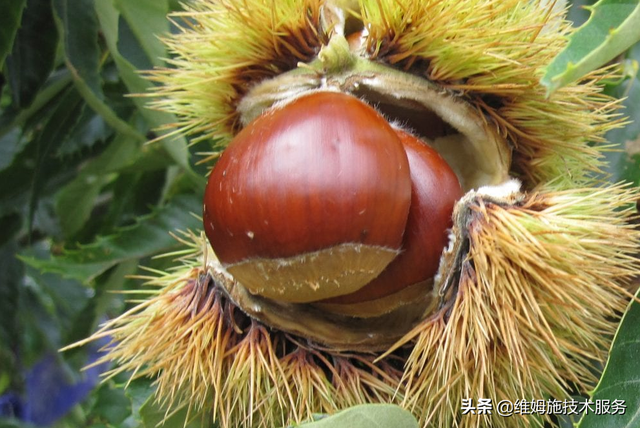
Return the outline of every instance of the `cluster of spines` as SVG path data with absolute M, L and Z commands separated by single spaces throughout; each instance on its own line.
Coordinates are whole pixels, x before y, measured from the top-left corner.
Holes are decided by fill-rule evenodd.
M 594 362 L 604 360 L 619 319 L 631 297 L 623 285 L 639 273 L 635 253 L 640 235 L 628 222 L 635 212 L 634 203 L 638 196 L 635 190 L 618 186 L 611 188 L 540 192 L 533 194 L 520 205 L 505 206 L 479 198 L 461 209 L 467 210 L 469 250 L 463 262 L 455 300 L 450 309 L 423 323 L 406 336 L 405 341 L 414 341 L 413 352 L 408 359 L 404 378 L 405 396 L 403 405 L 420 416 L 423 424 L 438 427 L 527 427 L 536 421 L 531 418 L 505 418 L 495 415 L 458 417 L 462 398 L 491 398 L 494 404 L 502 400 L 537 399 L 548 397 L 567 398 L 573 387 L 585 392 L 596 383 Z
M 143 377 L 155 378 L 156 396 L 168 418 L 180 409 L 188 408 L 188 421 L 209 414 L 224 427 L 269 428 L 303 422 L 318 413 L 332 413 L 350 406 L 372 402 L 398 402 L 402 396 L 398 390 L 402 364 L 387 362 L 374 364 L 375 355 L 349 354 L 324 350 L 306 344 L 306 340 L 271 330 L 266 326 L 249 318 L 230 301 L 224 291 L 209 273 L 203 254 L 210 251 L 205 237 L 187 233 L 181 240 L 188 248 L 183 255 L 183 265 L 170 272 L 158 272 L 157 276 L 145 277 L 152 288 L 140 292 L 152 296 L 119 317 L 108 322 L 90 338 L 73 346 L 108 336 L 112 340 L 104 349 L 108 353 L 97 363 L 114 362 L 118 365 L 104 375 L 108 378 L 123 373 L 132 373 L 132 379 Z
M 186 3 L 185 11 L 173 14 L 174 23 L 179 30 L 177 34 L 163 39 L 173 57 L 168 60 L 170 67 L 156 69 L 147 73 L 149 79 L 160 83 L 148 96 L 153 98 L 150 106 L 177 115 L 178 121 L 166 126 L 183 134 L 192 136 L 193 143 L 202 140 L 224 144 L 238 131 L 239 121 L 236 110 L 237 104 L 250 87 L 258 82 L 296 68 L 299 62 L 308 62 L 315 57 L 328 38 L 321 28 L 321 0 L 285 0 L 276 2 L 268 0 L 208 0 Z
M 588 142 L 602 143 L 603 133 L 618 124 L 615 113 L 617 105 L 601 93 L 597 82 L 605 76 L 602 72 L 586 77 L 583 82 L 560 90 L 547 99 L 545 88 L 539 84 L 542 69 L 565 45 L 570 26 L 553 13 L 548 2 L 495 1 L 491 0 L 430 0 L 418 2 L 411 0 L 360 0 L 355 16 L 362 21 L 367 34 L 365 55 L 372 59 L 422 76 L 470 103 L 515 146 L 514 167 L 529 186 L 560 176 L 567 177 L 567 188 L 601 168 L 600 147 L 584 144 Z M 187 11 L 176 15 L 182 31 L 165 40 L 174 57 L 170 62 L 173 67 L 149 72 L 150 78 L 160 83 L 149 96 L 154 97 L 152 106 L 177 115 L 179 122 L 168 125 L 193 136 L 193 141 L 206 140 L 224 146 L 238 130 L 237 103 L 251 86 L 313 60 L 335 28 L 323 28 L 322 12 L 323 2 L 319 0 L 289 0 L 281 2 L 262 0 L 246 0 L 242 2 L 203 0 L 189 4 Z
M 204 254 L 211 251 L 203 236 L 187 235 L 182 267 L 149 279 L 155 295 L 106 325 L 89 340 L 110 335 L 113 339 L 103 360 L 119 364 L 108 376 L 128 371 L 135 377 L 156 377 L 157 397 L 169 414 L 185 406 L 193 417 L 211 412 L 223 427 L 270 427 L 298 423 L 320 412 L 332 413 L 343 408 L 369 402 L 395 402 L 414 412 L 424 426 L 472 428 L 490 425 L 498 428 L 531 426 L 537 419 L 460 415 L 461 398 L 490 398 L 494 401 L 547 397 L 566 398 L 573 387 L 585 391 L 595 383 L 593 364 L 604 359 L 619 318 L 631 296 L 624 289 L 625 282 L 638 273 L 635 255 L 640 235 L 631 225 L 637 191 L 622 186 L 566 191 L 549 188 L 533 194 L 519 203 L 506 205 L 481 197 L 457 208 L 465 210 L 468 243 L 455 296 L 444 309 L 424 321 L 398 343 L 398 349 L 378 362 L 373 355 L 332 351 L 309 344 L 308 340 L 268 329 L 236 308 L 213 278 Z
M 584 78 L 580 85 L 569 86 L 547 98 L 546 89 L 540 85 L 541 71 L 565 45 L 570 25 L 553 12 L 550 2 L 523 2 L 512 0 L 497 2 L 489 0 L 429 0 L 422 2 L 382 0 L 377 1 L 362 0 L 362 19 L 369 32 L 368 51 L 373 58 L 421 75 L 469 102 L 514 145 L 514 169 L 529 186 L 558 177 L 566 177 L 565 188 L 574 187 L 602 167 L 601 150 L 607 147 L 591 146 L 585 143 L 603 143 L 603 134 L 621 123 L 616 113 L 617 103 L 601 93 L 599 83 L 608 73 L 600 71 Z

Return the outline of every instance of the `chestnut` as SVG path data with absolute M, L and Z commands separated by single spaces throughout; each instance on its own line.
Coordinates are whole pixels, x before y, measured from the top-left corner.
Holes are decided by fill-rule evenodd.
M 376 110 L 353 96 L 336 92 L 312 92 L 264 113 L 241 130 L 224 151 L 210 175 L 204 198 L 204 225 L 206 234 L 216 255 L 228 272 L 252 293 L 284 302 L 310 302 L 354 292 L 373 280 L 400 253 L 411 202 L 411 181 L 408 158 L 399 135 Z
M 325 308 L 339 312 L 354 314 L 353 310 L 346 305 L 371 301 L 392 295 L 410 286 L 422 283 L 424 290 L 429 291 L 432 286 L 432 279 L 437 272 L 441 255 L 448 242 L 448 231 L 452 226 L 452 214 L 455 203 L 463 196 L 463 191 L 456 175 L 449 165 L 435 150 L 407 132 L 398 129 L 398 133 L 408 157 L 412 185 L 411 204 L 403 244 L 403 252 L 389 264 L 381 274 L 370 283 L 353 293 L 325 300 Z M 345 305 L 342 309 L 339 305 Z

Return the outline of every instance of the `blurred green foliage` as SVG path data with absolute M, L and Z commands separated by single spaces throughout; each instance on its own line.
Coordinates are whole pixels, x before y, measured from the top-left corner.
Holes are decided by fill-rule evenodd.
M 9 2 L 0 19 L 0 205 L 0 341 L 0 397 L 0 412 L 17 417 L 0 419 L 0 426 L 28 426 L 48 421 L 48 414 L 37 402 L 56 401 L 50 396 L 63 386 L 70 399 L 56 404 L 72 408 L 55 426 L 135 427 L 145 423 L 145 419 L 158 421 L 159 410 L 144 404 L 153 389 L 149 382 L 135 382 L 125 391 L 121 384 L 128 379 L 114 379 L 96 387 L 80 404 L 73 403 L 72 386 L 88 379 L 80 370 L 92 349 L 79 349 L 58 355 L 58 348 L 91 335 L 101 321 L 121 313 L 127 304 L 117 291 L 135 288 L 140 285 L 127 277 L 141 264 L 163 269 L 171 260 L 154 260 L 150 257 L 179 247 L 169 231 L 200 228 L 198 220 L 191 214 L 200 212 L 205 171 L 194 171 L 186 140 L 178 138 L 155 144 L 146 143 L 157 136 L 154 129 L 173 118 L 143 108 L 144 100 L 128 97 L 130 93 L 143 93 L 149 85 L 136 71 L 163 65 L 167 55 L 157 35 L 172 31 L 166 13 L 180 8 L 177 1 L 161 0 L 131 1 L 117 0 L 31 0 Z M 53 357 L 57 385 L 50 385 L 33 374 L 39 363 Z

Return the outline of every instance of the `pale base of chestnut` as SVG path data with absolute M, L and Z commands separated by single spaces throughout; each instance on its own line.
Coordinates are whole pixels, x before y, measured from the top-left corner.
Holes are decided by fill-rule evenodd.
M 253 294 L 283 302 L 296 303 L 305 303 L 353 293 L 375 279 L 394 258 L 399 254 L 399 250 L 377 246 L 349 243 L 345 243 L 329 248 L 293 257 L 273 259 L 252 259 L 224 267 L 225 269 Z
M 433 279 L 429 279 L 409 286 L 393 294 L 378 299 L 356 303 L 343 304 L 329 303 L 313 303 L 314 306 L 322 310 L 353 317 L 366 318 L 375 317 L 390 313 L 400 308 L 413 303 L 414 301 L 422 299 L 424 295 L 432 293 L 434 285 Z M 433 305 L 437 304 L 437 299 L 433 299 Z M 425 309 L 430 310 L 432 307 Z
M 381 316 L 369 318 L 360 318 L 327 312 L 310 304 L 302 304 L 279 302 L 252 294 L 241 284 L 231 276 L 215 257 L 207 257 L 207 271 L 225 291 L 233 304 L 251 317 L 275 329 L 310 340 L 309 344 L 320 348 L 326 347 L 336 351 L 385 351 L 425 318 L 431 315 L 439 298 L 434 290 L 420 294 L 411 301 Z

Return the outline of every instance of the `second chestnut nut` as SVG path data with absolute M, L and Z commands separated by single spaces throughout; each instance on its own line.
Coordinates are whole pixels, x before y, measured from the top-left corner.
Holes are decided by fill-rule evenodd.
M 205 231 L 216 255 L 228 272 L 253 294 L 284 302 L 304 303 L 334 298 L 327 302 L 340 304 L 378 299 L 433 276 L 446 241 L 446 231 L 450 227 L 453 204 L 463 194 L 455 174 L 441 157 L 418 139 L 403 131 L 396 131 L 376 110 L 353 96 L 336 92 L 314 92 L 295 99 L 283 106 L 271 109 L 247 125 L 228 146 L 211 172 L 205 194 L 203 215 Z

